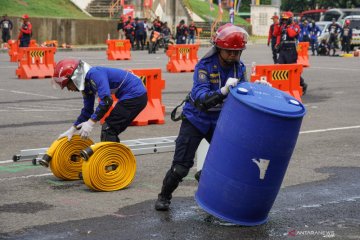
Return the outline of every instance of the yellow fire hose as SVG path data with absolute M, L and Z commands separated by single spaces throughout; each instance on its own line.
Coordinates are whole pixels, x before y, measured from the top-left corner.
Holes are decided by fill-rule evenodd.
M 122 189 L 128 186 L 134 179 L 136 171 L 136 160 L 131 150 L 126 146 L 120 143 L 112 142 L 101 142 L 84 149 L 80 154 L 84 160 L 82 166 L 82 174 L 84 182 L 88 187 L 96 191 L 114 191 Z
M 47 151 L 43 158 L 38 162 L 42 165 L 46 167 L 50 166 L 50 168 L 54 175 L 59 178 L 65 180 L 76 180 L 81 179 L 79 175 L 81 172 L 83 160 L 80 155 L 80 151 L 88 147 L 93 144 L 93 141 L 89 139 L 83 139 L 78 135 L 74 135 L 70 141 L 65 137 L 54 141 Z

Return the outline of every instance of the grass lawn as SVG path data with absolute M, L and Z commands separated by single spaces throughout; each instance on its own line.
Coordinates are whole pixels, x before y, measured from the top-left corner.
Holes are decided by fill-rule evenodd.
M 215 4 L 213 4 L 215 10 L 211 11 L 210 12 L 210 8 L 209 1 L 193 0 L 185 0 L 185 3 L 191 10 L 202 18 L 206 21 L 211 21 L 211 22 L 217 19 L 218 15 L 218 6 Z M 238 16 L 235 16 L 234 23 L 238 25 L 249 26 L 247 25 L 251 25 L 242 18 Z M 227 10 L 223 10 L 222 22 L 229 22 L 229 13 Z
M 27 14 L 31 17 L 49 17 L 74 18 L 76 19 L 81 18 L 83 19 L 90 18 L 80 10 L 68 0 L 0 0 L 0 16 L 6 14 L 9 16 L 17 16 L 21 17 L 23 14 Z

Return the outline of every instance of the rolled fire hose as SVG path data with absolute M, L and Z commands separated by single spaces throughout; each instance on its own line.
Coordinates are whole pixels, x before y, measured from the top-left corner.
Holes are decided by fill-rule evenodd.
M 78 135 L 74 135 L 69 142 L 66 136 L 53 142 L 43 157 L 39 162 L 42 165 L 46 167 L 49 166 L 54 175 L 59 178 L 65 180 L 76 180 L 80 179 L 80 175 L 82 168 L 83 160 L 80 155 L 81 150 L 85 149 L 94 143 L 91 139 L 83 139 Z
M 136 160 L 130 148 L 120 143 L 112 142 L 100 142 L 81 151 L 81 157 L 84 159 L 82 167 L 82 174 L 84 182 L 88 187 L 96 191 L 114 191 L 122 189 L 130 185 L 135 176 L 136 170 Z

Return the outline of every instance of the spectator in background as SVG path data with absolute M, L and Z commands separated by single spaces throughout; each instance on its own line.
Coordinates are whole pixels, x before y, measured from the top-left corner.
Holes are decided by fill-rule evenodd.
M 277 38 L 280 34 L 280 30 L 279 17 L 275 15 L 271 18 L 273 20 L 273 24 L 271 25 L 269 29 L 268 40 L 267 44 L 269 47 L 271 42 L 272 55 L 274 63 L 275 65 L 277 62 L 278 55 L 277 52 L 278 52 L 276 48 L 275 47 L 277 39 Z
M 26 14 L 25 13 L 22 17 L 23 23 L 20 29 L 20 32 L 18 36 L 18 40 L 20 41 L 20 46 L 18 47 L 28 47 L 30 43 L 30 41 L 32 34 L 32 26 L 29 20 L 29 16 Z
M 145 20 L 143 21 L 145 30 L 145 35 L 144 40 L 145 38 L 145 44 L 147 42 L 147 38 L 149 30 L 149 26 L 147 22 L 147 20 Z
M 12 30 L 13 26 L 13 24 L 11 20 L 9 20 L 7 15 L 5 14 L 0 22 L 0 27 L 2 30 L 2 39 L 3 43 L 7 43 L 8 39 L 9 41 L 11 37 L 10 32 Z
M 129 16 L 128 20 L 124 25 L 124 30 L 126 39 L 130 39 L 128 40 L 130 41 L 132 50 L 134 49 L 134 40 L 135 30 L 135 26 L 131 21 L 131 17 Z
M 350 21 L 348 18 L 346 21 L 345 19 L 345 24 L 342 30 L 341 29 L 341 34 L 340 36 L 342 48 L 343 53 L 345 53 L 349 54 L 351 46 L 350 46 L 352 38 L 352 29 L 350 26 Z
M 124 28 L 124 23 L 122 17 L 120 17 L 120 18 L 117 25 L 117 30 L 119 34 L 119 37 L 118 38 L 122 40 L 123 39 L 125 39 Z
M 146 31 L 145 28 L 144 24 L 141 20 L 140 22 L 138 17 L 136 17 L 135 20 L 135 32 L 136 46 L 137 50 L 140 50 L 140 44 L 141 46 L 141 50 L 144 50 L 145 40 Z
M 188 28 L 188 44 L 194 44 L 195 42 L 195 36 L 197 33 L 197 27 L 196 27 L 194 22 L 192 21 Z
M 310 42 L 310 29 L 308 23 L 307 19 L 306 21 L 305 19 L 301 25 L 300 23 L 300 31 L 299 38 L 299 42 Z
M 186 39 L 188 31 L 188 29 L 186 25 L 184 20 L 181 20 L 179 24 L 176 28 L 176 44 L 186 44 Z
M 318 36 L 319 36 L 321 32 L 320 28 L 316 25 L 314 20 L 313 19 L 309 26 L 310 38 L 310 42 L 312 54 L 314 56 L 315 54 L 315 50 L 317 53 L 318 45 Z
M 338 43 L 337 45 L 338 39 L 338 35 L 342 30 L 339 24 L 337 23 L 335 18 L 332 19 L 332 25 L 331 23 L 328 27 L 328 30 L 330 35 L 328 43 L 330 47 L 330 50 L 333 50 L 332 56 L 335 56 L 336 52 L 336 48 L 338 48 Z

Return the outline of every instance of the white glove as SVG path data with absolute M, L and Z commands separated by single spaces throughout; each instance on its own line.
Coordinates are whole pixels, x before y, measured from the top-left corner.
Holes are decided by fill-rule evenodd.
M 262 84 L 267 86 L 272 87 L 272 83 L 271 85 L 268 81 L 264 80 L 257 80 L 253 83 L 260 84 Z
M 225 86 L 220 89 L 220 90 L 223 95 L 227 95 L 229 92 L 229 90 L 230 86 L 235 87 L 237 84 L 239 80 L 236 78 L 228 78 L 225 84 Z
M 93 120 L 89 119 L 89 120 L 78 125 L 77 124 L 77 128 L 82 128 L 79 131 L 80 136 L 83 138 L 88 138 L 92 130 L 94 125 L 95 125 L 95 122 Z
M 67 137 L 68 139 L 68 141 L 70 141 L 72 137 L 77 130 L 75 127 L 76 126 L 70 126 L 72 127 L 63 133 L 59 135 L 58 139 L 59 139 L 63 137 Z

